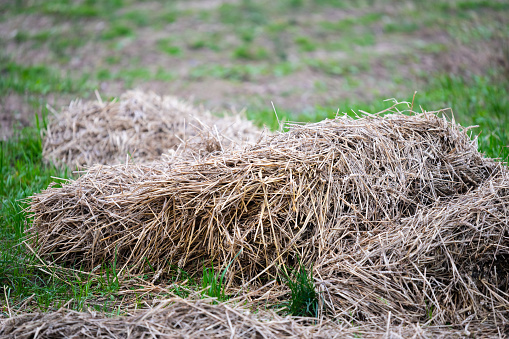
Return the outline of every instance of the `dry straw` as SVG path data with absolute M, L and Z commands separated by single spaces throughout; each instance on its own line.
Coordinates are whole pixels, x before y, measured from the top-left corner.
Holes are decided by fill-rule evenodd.
M 193 274 L 210 261 L 223 268 L 231 262 L 227 275 L 229 288 L 240 293 L 247 287 L 251 290 L 275 278 L 281 265 L 295 265 L 299 259 L 309 268 L 313 265 L 316 284 L 325 316 L 348 323 L 400 324 L 421 323 L 464 326 L 473 321 L 483 321 L 494 328 L 503 328 L 509 319 L 508 260 L 509 173 L 504 165 L 483 157 L 463 127 L 438 117 L 438 113 L 402 114 L 395 109 L 387 115 L 367 115 L 354 119 L 344 116 L 308 125 L 288 125 L 288 131 L 267 137 L 248 149 L 232 149 L 195 160 L 160 161 L 147 165 L 129 163 L 115 166 L 95 166 L 76 180 L 69 181 L 60 188 L 50 188 L 32 197 L 31 206 L 34 222 L 29 232 L 38 235 L 38 252 L 49 260 L 91 269 L 116 256 L 124 272 L 141 273 L 150 265 L 164 274 L 174 264 Z M 271 299 L 271 293 L 259 293 L 260 298 Z
M 352 327 L 347 324 L 339 324 L 332 321 L 317 323 L 304 318 L 282 317 L 272 312 L 258 311 L 256 315 L 246 309 L 228 304 L 212 304 L 206 300 L 189 300 L 174 298 L 162 302 L 154 308 L 120 317 L 108 317 L 95 313 L 84 313 L 62 310 L 56 312 L 27 314 L 0 321 L 0 337 L 11 338 L 136 338 L 337 338 L 401 338 L 463 338 L 470 335 L 477 336 L 497 335 L 496 329 L 478 323 L 474 328 L 458 330 L 450 327 L 409 325 L 403 326 L 374 326 Z
M 164 153 L 187 150 L 194 151 L 195 155 L 202 155 L 219 150 L 231 144 L 239 144 L 256 141 L 261 133 L 251 122 L 241 118 L 240 114 L 232 114 L 223 118 L 219 118 L 202 109 L 198 109 L 179 99 L 169 96 L 159 96 L 154 93 L 146 93 L 139 91 L 129 91 L 122 95 L 118 101 L 103 102 L 97 93 L 98 100 L 86 102 L 78 100 L 72 102 L 59 113 L 54 112 L 44 132 L 43 155 L 54 163 L 65 164 L 71 168 L 101 164 L 112 164 L 125 162 L 127 154 L 132 160 L 144 162 L 156 160 Z

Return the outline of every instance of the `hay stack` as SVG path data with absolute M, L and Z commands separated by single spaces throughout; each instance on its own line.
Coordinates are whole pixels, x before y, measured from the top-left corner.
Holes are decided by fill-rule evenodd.
M 122 95 L 119 101 L 105 102 L 101 100 L 89 102 L 74 101 L 60 113 L 51 118 L 44 134 L 43 156 L 55 163 L 68 165 L 70 168 L 88 166 L 95 164 L 112 164 L 125 162 L 127 156 L 136 161 L 146 162 L 158 159 L 162 154 L 177 150 L 181 151 L 185 149 L 194 153 L 187 156 L 205 155 L 232 144 L 241 144 L 258 140 L 261 132 L 250 122 L 235 115 L 223 118 L 214 117 L 210 112 L 197 109 L 185 102 L 170 96 L 161 97 L 153 93 L 146 93 L 139 91 L 129 91 Z
M 140 165 L 94 166 L 80 178 L 59 188 L 51 188 L 33 197 L 30 207 L 35 219 L 31 233 L 38 233 L 39 253 L 52 260 L 76 264 L 90 269 L 116 256 L 125 269 L 135 273 L 143 271 L 147 261 L 163 272 L 175 264 L 192 273 L 201 270 L 203 263 L 211 260 L 223 267 L 233 260 L 228 272 L 230 287 L 273 278 L 279 265 L 294 265 L 299 257 L 309 268 L 313 263 L 328 313 L 346 321 L 383 320 L 390 311 L 395 322 L 431 321 L 442 324 L 489 318 L 499 322 L 508 322 L 507 276 L 509 271 L 504 263 L 509 251 L 507 211 L 509 207 L 509 175 L 505 167 L 481 155 L 463 128 L 429 113 L 406 115 L 396 113 L 388 116 L 369 115 L 358 119 L 343 117 L 307 125 L 291 125 L 288 132 L 268 137 L 249 149 L 223 152 L 200 160 Z

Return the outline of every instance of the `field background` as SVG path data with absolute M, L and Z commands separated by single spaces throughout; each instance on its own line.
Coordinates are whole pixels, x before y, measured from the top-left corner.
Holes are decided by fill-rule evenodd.
M 0 312 L 4 316 L 25 310 L 50 310 L 63 305 L 80 310 L 86 307 L 112 312 L 124 302 L 114 266 L 103 283 L 84 281 L 79 272 L 73 275 L 51 272 L 20 245 L 27 222 L 22 199 L 44 188 L 57 177 L 64 178 L 73 175 L 67 170 L 42 162 L 40 128 L 49 113 L 46 103 L 58 110 L 75 98 L 95 99 L 94 89 L 105 99 L 111 99 L 132 88 L 154 91 L 159 94 L 173 94 L 217 112 L 246 109 L 246 116 L 259 124 L 275 128 L 277 123 L 272 106 L 273 102 L 280 118 L 288 120 L 315 121 L 354 109 L 375 113 L 391 105 L 386 99 L 413 102 L 415 111 L 451 108 L 457 121 L 465 126 L 479 125 L 471 132 L 479 137 L 480 149 L 488 156 L 506 159 L 509 153 L 509 5 L 508 1 L 462 0 L 438 1 L 340 0 L 135 1 L 123 0 L 45 1 L 17 1 L 0 2 L 0 284 L 4 297 L 0 297 Z

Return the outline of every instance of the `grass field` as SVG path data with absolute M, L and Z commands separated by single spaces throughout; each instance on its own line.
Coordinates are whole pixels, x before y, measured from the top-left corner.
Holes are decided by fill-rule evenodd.
M 220 272 L 204 266 L 203 278 L 189 277 L 177 270 L 173 279 L 157 282 L 169 287 L 158 292 L 145 293 L 143 289 L 153 281 L 154 274 L 136 277 L 118 276 L 115 263 L 105 263 L 94 275 L 72 268 L 48 266 L 24 246 L 25 230 L 30 221 L 25 211 L 27 197 L 44 189 L 52 182 L 71 177 L 72 169 L 58 168 L 43 161 L 40 129 L 46 123 L 47 103 L 57 108 L 75 97 L 93 98 L 95 88 L 106 98 L 112 98 L 133 87 L 189 98 L 215 111 L 247 108 L 247 116 L 261 125 L 278 128 L 271 104 L 272 100 L 281 120 L 314 121 L 334 117 L 336 112 L 365 111 L 374 113 L 392 105 L 386 99 L 412 102 L 415 111 L 451 108 L 456 121 L 465 126 L 478 125 L 471 133 L 478 136 L 480 150 L 488 156 L 506 160 L 509 154 L 509 4 L 504 1 L 462 0 L 429 2 L 376 0 L 370 1 L 294 0 L 272 1 L 144 1 L 113 0 L 101 1 L 25 1 L 21 0 L 0 4 L 0 171 L 0 284 L 3 288 L 0 303 L 2 317 L 22 312 L 55 310 L 62 306 L 77 310 L 93 309 L 113 314 L 123 314 L 126 306 L 146 307 L 153 298 L 162 298 L 172 293 L 185 297 L 197 291 L 222 300 L 227 298 Z M 307 286 L 307 272 L 297 271 L 297 277 L 289 277 L 288 286 Z M 286 310 L 300 316 L 299 300 L 290 297 Z M 314 298 L 313 291 L 303 291 L 304 298 Z

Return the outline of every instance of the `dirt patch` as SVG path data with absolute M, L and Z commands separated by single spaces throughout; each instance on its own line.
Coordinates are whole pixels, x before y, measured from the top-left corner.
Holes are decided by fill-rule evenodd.
M 26 98 L 20 95 L 14 94 L 10 94 L 6 96 L 0 97 L 0 140 L 6 140 L 13 134 L 13 127 L 20 128 L 33 124 L 36 113 L 32 105 L 28 104 Z

